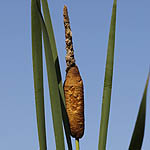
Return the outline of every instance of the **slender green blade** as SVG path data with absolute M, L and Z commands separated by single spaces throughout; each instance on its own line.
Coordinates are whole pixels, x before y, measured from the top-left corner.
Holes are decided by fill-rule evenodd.
M 51 46 L 51 48 L 52 52 L 55 65 L 56 72 L 57 76 L 57 82 L 58 80 L 60 94 L 61 100 L 61 108 L 63 119 L 64 126 L 66 138 L 67 139 L 68 149 L 71 150 L 72 150 L 72 146 L 71 139 L 70 135 L 69 122 L 67 114 L 65 107 L 65 100 L 63 88 L 62 84 L 62 80 L 60 68 L 58 56 L 57 51 L 55 39 L 54 34 L 51 18 L 49 9 L 48 5 L 47 0 L 41 0 L 42 2 L 43 11 L 45 22 L 46 28 L 48 32 L 49 39 Z
M 51 48 L 52 52 L 55 65 L 56 72 L 57 74 L 57 78 L 59 85 L 60 92 L 63 99 L 64 104 L 65 104 L 64 91 L 63 93 L 62 79 L 60 69 L 59 61 L 57 51 L 55 39 L 54 34 L 52 23 L 49 9 L 48 5 L 47 0 L 41 0 L 42 4 L 43 11 L 45 22 L 46 28 L 48 33 L 49 39 L 51 46 Z
M 40 20 L 41 22 L 43 33 L 44 44 L 45 50 L 46 64 L 47 68 L 48 80 L 49 85 L 49 89 L 51 100 L 51 107 L 53 120 L 53 124 L 55 137 L 56 146 L 56 150 L 65 150 L 64 141 L 63 129 L 62 124 L 61 104 L 60 101 L 59 88 L 57 80 L 57 76 L 55 68 L 54 60 L 53 57 L 50 43 L 47 30 L 41 13 L 40 9 L 38 9 L 39 15 Z
M 33 69 L 34 80 L 35 96 L 36 109 L 37 123 L 38 130 L 39 142 L 40 150 L 46 150 L 47 148 L 46 143 L 46 139 L 45 122 L 44 104 L 44 102 L 43 77 L 43 68 L 42 51 L 42 34 L 40 22 L 36 6 L 36 0 L 31 0 L 31 19 L 32 37 L 32 51 Z M 40 5 L 40 1 L 38 0 L 38 4 Z
M 58 56 L 57 54 L 57 50 L 56 45 L 54 34 L 52 23 L 49 9 L 47 0 L 41 0 L 42 4 L 43 11 L 45 22 L 46 27 L 48 34 L 52 50 L 54 60 L 56 60 Z
M 108 127 L 109 116 L 110 108 L 111 97 L 112 83 L 113 73 L 114 55 L 115 40 L 115 36 L 116 18 L 116 10 L 117 0 L 114 0 L 112 12 L 111 22 L 110 29 L 108 45 L 107 56 L 105 72 L 104 86 L 103 91 L 102 109 L 101 114 L 100 132 L 99 135 L 99 142 L 98 149 L 101 150 L 105 150 L 106 148 L 107 133 Z
M 141 150 L 142 145 L 144 136 L 145 125 L 146 111 L 146 101 L 147 91 L 149 80 L 150 74 L 149 74 L 147 79 L 143 95 L 139 110 L 135 126 L 132 136 L 129 148 L 129 150 Z

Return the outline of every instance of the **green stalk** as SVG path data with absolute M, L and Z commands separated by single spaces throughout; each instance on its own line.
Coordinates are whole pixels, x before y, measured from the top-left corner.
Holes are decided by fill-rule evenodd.
M 99 141 L 98 150 L 106 150 L 107 133 L 108 127 L 109 118 L 110 108 L 111 99 L 112 83 L 113 73 L 114 55 L 115 40 L 115 36 L 116 18 L 116 10 L 117 0 L 114 0 L 114 2 L 112 12 L 111 22 L 109 36 L 108 46 L 107 55 L 106 65 L 105 74 L 104 84 L 103 93 L 102 107 L 101 114 L 100 132 L 99 137 Z
M 44 102 L 44 98 L 43 79 L 43 69 L 42 50 L 42 34 L 40 22 L 37 9 L 36 6 L 36 4 L 37 2 L 40 7 L 40 0 L 31 0 L 31 21 L 32 39 L 32 52 L 33 70 L 34 81 L 35 97 L 36 110 L 37 124 L 38 132 L 39 144 L 40 150 L 45 150 L 47 149 L 46 142 L 46 138 L 45 121 Z
M 57 81 L 59 85 L 59 89 L 60 97 L 61 108 L 63 120 L 65 132 L 67 142 L 68 146 L 68 150 L 72 150 L 72 144 L 70 135 L 69 122 L 67 114 L 65 107 L 65 100 L 63 88 L 61 73 L 60 68 L 58 56 L 57 51 L 55 39 L 54 34 L 51 18 L 49 9 L 47 0 L 41 0 L 42 4 L 43 12 L 44 16 L 45 24 L 47 31 L 49 39 L 50 45 L 51 45 L 51 49 L 53 57 L 53 59 L 55 66 L 56 73 L 57 77 Z
M 55 38 L 52 24 L 50 13 L 47 0 L 41 0 L 42 4 L 43 11 L 45 22 L 46 28 L 48 33 L 49 39 L 51 46 L 51 48 L 52 52 L 55 65 L 57 76 L 57 78 L 59 86 L 60 93 L 64 104 L 65 106 L 65 101 L 63 88 L 62 79 L 61 75 L 59 62 L 57 50 Z
M 77 150 L 81 149 L 79 147 L 79 139 L 75 139 L 76 145 L 76 150 Z
M 52 113 L 53 123 L 55 138 L 56 146 L 56 150 L 65 150 L 64 139 L 63 129 L 62 124 L 62 120 L 61 107 L 60 100 L 59 89 L 57 80 L 57 76 L 55 68 L 55 66 L 52 53 L 51 46 L 48 35 L 47 31 L 42 15 L 38 4 L 37 3 L 37 8 L 43 32 L 43 36 L 45 52 L 46 61 L 47 71 L 49 87 L 50 97 L 51 107 Z
M 150 76 L 150 72 L 149 72 L 146 83 L 145 88 L 143 94 L 143 95 L 140 106 L 137 118 L 134 129 L 131 140 L 129 148 L 129 150 L 141 150 L 142 145 L 143 141 L 145 128 L 146 114 L 146 109 L 147 93 L 148 85 Z

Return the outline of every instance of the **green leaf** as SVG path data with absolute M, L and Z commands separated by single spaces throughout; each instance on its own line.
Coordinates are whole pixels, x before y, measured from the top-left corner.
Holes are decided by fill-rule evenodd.
M 59 85 L 59 90 L 61 102 L 61 108 L 63 119 L 64 126 L 66 138 L 67 139 L 68 149 L 71 150 L 72 150 L 72 146 L 70 134 L 69 122 L 67 114 L 65 107 L 65 99 L 64 94 L 61 74 L 59 62 L 57 51 L 55 39 L 54 34 L 52 23 L 50 15 L 50 13 L 48 5 L 47 0 L 41 0 L 42 2 L 43 11 L 45 22 L 46 28 L 47 30 L 50 43 L 53 56 L 56 72 L 57 76 L 57 80 Z
M 46 138 L 45 123 L 45 119 L 44 104 L 43 79 L 43 68 L 42 51 L 42 35 L 40 22 L 36 6 L 36 0 L 31 0 L 31 19 L 32 37 L 32 51 L 33 69 L 34 81 L 35 95 L 36 111 L 37 121 L 38 133 L 40 150 L 45 150 L 47 149 L 46 142 Z M 38 4 L 40 5 L 40 1 L 38 0 Z
M 146 111 L 146 101 L 147 91 L 149 80 L 150 74 L 149 74 L 147 79 L 143 95 L 139 110 L 135 126 L 132 136 L 129 148 L 129 150 L 141 150 L 142 145 L 144 136 L 145 125 Z
M 54 60 L 56 60 L 58 56 L 57 53 L 57 51 L 55 39 L 53 29 L 52 23 L 50 15 L 50 13 L 48 5 L 47 0 L 41 0 L 42 4 L 43 11 L 45 22 L 46 27 L 48 34 L 52 50 Z
M 64 104 L 65 104 L 64 91 L 63 92 L 62 79 L 60 69 L 59 61 L 57 51 L 55 39 L 54 34 L 52 23 L 50 15 L 50 13 L 48 5 L 47 0 L 41 0 L 42 2 L 43 11 L 45 22 L 46 28 L 47 30 L 50 43 L 52 52 L 55 65 L 56 72 L 57 74 L 57 78 L 59 85 L 60 92 L 62 96 Z
M 40 19 L 43 32 L 44 45 L 45 49 L 46 64 L 47 68 L 48 80 L 49 85 L 49 89 L 51 100 L 51 107 L 53 120 L 53 124 L 55 137 L 56 146 L 56 150 L 65 150 L 64 141 L 63 129 L 62 124 L 62 120 L 61 105 L 59 91 L 59 86 L 57 80 L 57 75 L 56 73 L 54 61 L 52 53 L 51 45 L 49 39 L 48 33 L 39 7 L 38 6 L 39 17 Z
M 106 150 L 106 143 L 107 137 L 108 123 L 109 119 L 110 105 L 111 99 L 112 83 L 113 73 L 114 55 L 115 40 L 115 36 L 116 18 L 116 10 L 117 0 L 114 0 L 112 12 L 111 22 L 110 29 L 108 45 L 107 56 L 106 66 L 105 71 L 105 77 L 104 81 L 103 96 L 102 104 L 101 117 L 100 129 L 99 138 L 99 142 L 98 149 L 101 150 Z

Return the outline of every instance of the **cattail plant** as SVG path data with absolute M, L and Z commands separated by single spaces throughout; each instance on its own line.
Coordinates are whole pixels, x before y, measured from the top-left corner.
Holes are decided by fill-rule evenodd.
M 79 150 L 79 139 L 83 136 L 84 132 L 84 97 L 83 82 L 81 78 L 79 70 L 75 62 L 73 45 L 72 40 L 72 34 L 68 14 L 67 8 L 65 5 L 63 11 L 65 31 L 66 53 L 66 77 L 63 88 L 62 84 L 62 80 L 61 76 L 59 63 L 53 29 L 49 10 L 47 0 L 31 0 L 31 14 L 32 36 L 32 50 L 34 82 L 35 92 L 35 99 L 37 120 L 37 124 L 39 140 L 39 144 L 40 150 L 47 150 L 46 132 L 45 125 L 44 91 L 43 80 L 43 63 L 42 48 L 44 43 L 45 54 L 49 87 L 50 98 L 52 114 L 54 132 L 55 138 L 56 150 L 65 150 L 64 130 L 68 147 L 68 150 L 72 150 L 72 145 L 70 135 L 76 139 L 76 150 Z M 106 150 L 107 138 L 107 133 L 109 120 L 109 116 L 111 100 L 111 92 L 112 88 L 114 56 L 115 42 L 116 16 L 117 0 L 114 0 L 110 28 L 108 44 L 107 56 L 106 63 L 104 84 L 100 127 L 98 150 Z M 150 72 L 149 74 L 146 83 L 138 114 L 133 133 L 129 147 L 129 150 L 140 150 L 142 146 L 144 135 L 145 126 L 147 93 L 148 85 L 150 76 Z M 43 15 L 42 13 L 41 8 L 43 8 Z M 42 44 L 42 37 L 44 42 Z
M 73 45 L 72 38 L 72 34 L 70 26 L 69 18 L 67 8 L 68 7 L 64 6 L 63 14 L 64 18 L 65 35 L 66 41 L 65 39 L 66 45 L 66 78 L 64 84 L 64 92 L 66 103 L 66 110 L 68 115 L 70 127 L 71 134 L 76 140 L 77 141 L 83 136 L 84 132 L 84 99 L 83 82 L 78 68 L 75 62 Z

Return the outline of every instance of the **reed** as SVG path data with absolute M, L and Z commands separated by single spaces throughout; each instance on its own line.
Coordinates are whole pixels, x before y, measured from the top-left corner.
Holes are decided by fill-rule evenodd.
M 75 140 L 76 150 L 80 150 L 79 139 L 83 137 L 84 133 L 85 120 L 84 117 L 84 90 L 83 81 L 81 77 L 80 72 L 75 60 L 72 38 L 72 34 L 67 7 L 68 6 L 64 6 L 63 13 L 64 19 L 66 50 L 66 77 L 64 82 L 64 86 L 62 86 L 61 69 L 59 65 L 59 61 L 53 29 L 50 13 L 48 6 L 47 0 L 31 0 L 31 18 L 32 40 L 32 50 L 33 70 L 34 78 L 35 100 L 37 123 L 40 150 L 47 150 L 47 146 L 45 124 L 47 118 L 45 118 L 44 98 L 43 77 L 42 42 L 42 37 L 44 42 L 44 49 L 46 61 L 48 81 L 49 85 L 50 100 L 52 113 L 53 125 L 54 132 L 55 138 L 56 150 L 65 150 L 65 138 L 66 136 L 67 148 L 68 150 L 72 150 L 71 135 Z M 109 121 L 109 116 L 111 100 L 111 91 L 112 87 L 114 62 L 115 48 L 116 15 L 117 13 L 117 0 L 114 0 L 111 20 L 106 62 L 104 82 L 103 95 L 103 101 L 102 105 L 100 127 L 98 144 L 98 150 L 106 150 L 107 138 L 107 133 Z M 129 147 L 129 150 L 140 150 L 142 147 L 145 129 L 146 110 L 147 92 L 150 76 L 149 72 L 147 79 L 135 125 L 135 126 Z M 41 5 L 43 9 L 43 14 L 41 9 Z

